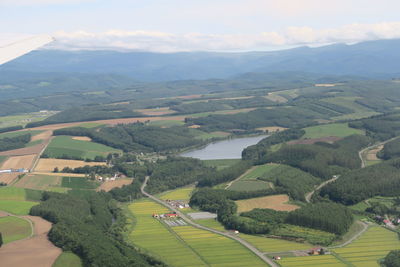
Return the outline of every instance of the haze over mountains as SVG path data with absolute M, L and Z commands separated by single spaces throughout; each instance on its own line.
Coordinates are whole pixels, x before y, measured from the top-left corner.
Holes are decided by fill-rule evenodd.
M 398 76 L 400 67 L 400 39 L 364 42 L 352 45 L 338 44 L 315 48 L 303 47 L 281 51 L 263 52 L 222 53 L 210 52 L 188 52 L 163 54 L 163 53 L 103 51 L 75 51 L 45 50 L 35 51 L 0 67 L 0 73 L 21 72 L 83 73 L 90 74 L 117 74 L 145 82 L 198 79 L 227 78 L 250 72 L 266 73 L 271 72 L 307 72 L 331 75 L 350 75 L 373 78 L 390 78 Z

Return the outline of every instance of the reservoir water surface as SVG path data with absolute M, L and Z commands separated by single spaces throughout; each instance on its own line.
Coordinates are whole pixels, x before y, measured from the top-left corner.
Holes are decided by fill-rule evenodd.
M 180 156 L 187 157 L 197 158 L 203 160 L 226 159 L 240 159 L 242 151 L 247 147 L 253 145 L 257 143 L 269 135 L 260 135 L 262 136 L 247 137 L 239 138 L 235 138 L 216 142 L 208 145 L 200 149 L 189 151 L 181 154 Z

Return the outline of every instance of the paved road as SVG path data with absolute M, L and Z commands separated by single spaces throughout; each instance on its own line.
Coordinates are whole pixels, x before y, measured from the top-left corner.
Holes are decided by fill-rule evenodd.
M 158 203 L 177 213 L 185 222 L 199 229 L 200 229 L 212 232 L 227 237 L 236 241 L 240 243 L 244 246 L 250 250 L 265 262 L 269 265 L 273 267 L 280 267 L 274 261 L 269 258 L 262 252 L 249 243 L 242 239 L 237 236 L 226 233 L 210 228 L 201 225 L 194 222 L 187 216 L 174 207 L 173 207 L 169 205 L 163 201 L 148 193 L 144 190 L 147 184 L 149 177 L 146 177 L 141 187 L 141 191 L 144 195 Z
M 361 168 L 365 168 L 366 166 L 366 162 L 363 156 L 364 152 L 368 150 L 370 150 L 379 146 L 384 145 L 387 143 L 396 139 L 400 137 L 398 136 L 393 138 L 392 138 L 388 140 L 375 144 L 372 145 L 365 148 L 361 150 L 360 150 L 358 154 L 361 161 Z
M 322 183 L 316 188 L 312 191 L 306 194 L 305 197 L 306 202 L 310 203 L 312 197 L 315 192 L 319 190 L 323 187 L 332 182 L 333 182 L 339 178 L 339 176 L 336 176 L 332 178 L 331 179 L 326 181 Z
M 351 238 L 345 242 L 339 245 L 335 246 L 329 247 L 330 249 L 339 248 L 349 245 L 351 243 L 360 236 L 367 230 L 369 226 L 368 224 L 361 221 L 359 222 L 363 225 L 363 229 L 358 233 Z

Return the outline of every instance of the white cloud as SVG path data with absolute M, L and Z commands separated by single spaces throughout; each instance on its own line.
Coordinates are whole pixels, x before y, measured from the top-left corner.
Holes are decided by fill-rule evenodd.
M 297 46 L 302 45 L 318 45 L 336 43 L 352 43 L 370 40 L 400 38 L 400 22 L 384 22 L 377 24 L 356 24 L 346 25 L 338 28 L 320 29 L 316 29 L 309 27 L 289 27 L 281 32 L 263 32 L 259 34 L 210 34 L 190 33 L 181 35 L 161 32 L 147 31 L 134 31 L 112 30 L 106 32 L 96 33 L 83 31 L 69 32 L 60 31 L 53 35 L 57 41 L 53 44 L 51 48 L 65 49 L 126 49 L 164 52 L 187 51 L 198 51 L 202 50 L 211 51 L 234 51 L 265 50 Z
M 72 4 L 86 2 L 92 2 L 95 0 L 0 0 L 0 5 L 17 6 L 28 6 L 43 5 L 47 5 L 66 4 Z

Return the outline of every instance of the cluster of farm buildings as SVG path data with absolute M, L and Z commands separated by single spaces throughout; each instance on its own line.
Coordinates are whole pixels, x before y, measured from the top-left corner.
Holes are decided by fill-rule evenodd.
M 178 218 L 179 216 L 178 214 L 174 213 L 167 213 L 163 214 L 153 214 L 152 217 L 155 218 L 159 219 L 172 218 Z
M 166 203 L 173 207 L 181 209 L 186 208 L 190 208 L 189 204 L 183 201 L 175 200 L 170 200 L 168 199 L 164 201 L 166 202 Z

